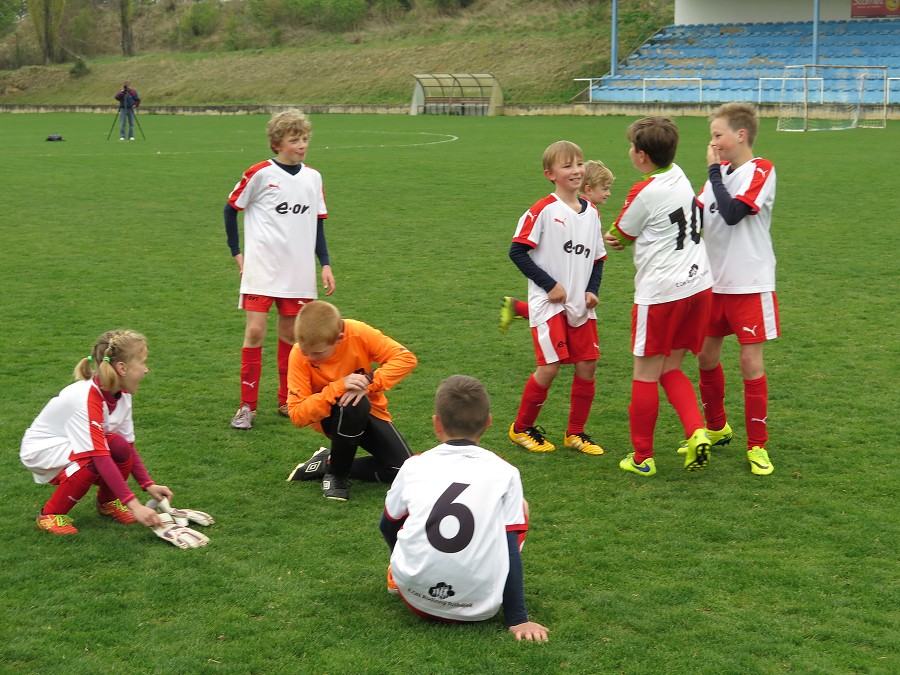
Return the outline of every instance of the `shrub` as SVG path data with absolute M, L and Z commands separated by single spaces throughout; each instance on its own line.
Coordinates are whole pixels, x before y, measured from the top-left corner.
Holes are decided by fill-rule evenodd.
M 368 6 L 366 0 L 325 0 L 321 5 L 321 10 L 316 17 L 316 25 L 323 30 L 331 32 L 344 32 L 358 27 L 366 18 L 368 11 Z
M 192 5 L 188 13 L 179 21 L 179 29 L 181 33 L 196 37 L 207 37 L 214 34 L 219 22 L 221 10 L 217 2 L 213 0 L 201 0 Z
M 77 58 L 69 72 L 71 76 L 77 78 L 85 76 L 89 74 L 90 70 L 85 61 L 81 58 Z

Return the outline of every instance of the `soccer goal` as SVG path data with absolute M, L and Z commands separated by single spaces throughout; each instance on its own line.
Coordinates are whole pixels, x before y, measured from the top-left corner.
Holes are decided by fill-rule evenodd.
M 782 78 L 780 106 L 777 130 L 782 131 L 801 131 L 840 130 L 856 128 L 885 128 L 888 98 L 888 68 L 883 66 L 795 65 L 785 67 Z

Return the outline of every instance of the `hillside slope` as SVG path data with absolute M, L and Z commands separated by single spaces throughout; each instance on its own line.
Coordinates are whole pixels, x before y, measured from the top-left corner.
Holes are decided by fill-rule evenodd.
M 121 80 L 130 79 L 149 105 L 170 105 L 408 103 L 416 72 L 490 72 L 498 78 L 507 104 L 566 102 L 584 87 L 573 78 L 599 76 L 609 71 L 610 37 L 610 1 L 484 0 L 453 17 L 417 15 L 389 24 L 376 22 L 360 31 L 336 35 L 309 31 L 291 36 L 287 46 L 226 51 L 149 51 L 127 59 L 110 56 L 87 59 L 88 74 L 78 77 L 72 73 L 72 64 L 24 67 L 0 72 L 0 104 L 62 104 L 107 105 Z M 620 0 L 619 57 L 672 18 L 672 0 Z M 165 41 L 148 34 L 140 43 L 158 44 Z M 156 29 L 163 35 L 167 29 L 160 20 Z M 144 17 L 144 25 L 153 24 L 152 17 Z

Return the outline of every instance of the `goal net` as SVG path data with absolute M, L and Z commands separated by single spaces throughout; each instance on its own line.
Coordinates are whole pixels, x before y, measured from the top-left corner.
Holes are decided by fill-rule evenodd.
M 777 130 L 782 131 L 800 131 L 841 130 L 861 127 L 868 128 L 885 128 L 888 94 L 888 68 L 883 66 L 795 65 L 785 67 L 782 78 L 781 95 Z

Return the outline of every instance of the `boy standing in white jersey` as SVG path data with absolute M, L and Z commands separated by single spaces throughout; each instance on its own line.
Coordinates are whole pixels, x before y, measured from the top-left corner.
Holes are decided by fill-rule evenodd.
M 720 359 L 725 336 L 736 334 L 740 348 L 740 364 L 744 385 L 744 406 L 749 464 L 753 474 L 768 475 L 774 471 L 765 446 L 767 441 L 768 392 L 763 355 L 763 344 L 780 336 L 780 324 L 775 286 L 775 258 L 770 232 L 772 212 L 776 190 L 776 173 L 772 162 L 754 155 L 753 144 L 759 126 L 754 107 L 743 103 L 729 103 L 718 108 L 710 117 L 711 141 L 707 148 L 708 180 L 697 200 L 703 207 L 704 236 L 713 274 L 713 297 L 710 321 L 702 349 L 698 355 L 701 397 L 704 405 L 707 431 L 713 445 L 725 445 L 733 438 L 724 407 L 725 381 Z
M 693 188 L 681 168 L 673 162 L 678 144 L 678 129 L 669 118 L 649 117 L 631 123 L 626 135 L 631 144 L 629 156 L 633 165 L 644 177 L 631 188 L 619 217 L 605 236 L 607 245 L 617 250 L 633 244 L 636 271 L 632 323 L 633 379 L 629 417 L 633 451 L 620 462 L 621 469 L 646 477 L 656 474 L 653 446 L 654 432 L 659 410 L 659 385 L 677 413 L 688 438 L 684 468 L 690 471 L 705 468 L 708 461 L 709 442 L 693 386 L 681 369 L 686 351 L 698 352 L 702 346 L 711 300 L 711 275 L 699 224 L 696 220 Z
M 595 375 L 599 354 L 599 339 L 596 326 L 596 308 L 606 251 L 604 247 L 599 216 L 596 206 L 578 195 L 584 174 L 584 155 L 577 145 L 568 141 L 559 141 L 546 148 L 543 157 L 544 176 L 555 185 L 554 192 L 534 204 L 519 220 L 509 252 L 510 258 L 528 279 L 528 311 L 537 363 L 537 368 L 525 384 L 516 418 L 509 428 L 508 435 L 512 442 L 532 452 L 547 452 L 555 450 L 540 427 L 534 425 L 562 364 L 574 364 L 574 373 L 571 387 L 569 416 L 564 441 L 566 447 L 591 455 L 603 454 L 603 448 L 584 430 L 595 394 Z
M 388 575 L 388 591 L 399 593 L 410 609 L 421 616 L 451 622 L 483 621 L 495 615 L 502 603 L 506 627 L 519 640 L 547 642 L 547 628 L 529 620 L 525 604 L 521 552 L 528 526 L 528 509 L 518 469 L 477 444 L 491 422 L 488 394 L 476 378 L 455 374 L 440 384 L 435 397 L 434 429 L 441 445 L 405 461 L 387 494 L 380 529 L 392 552 Z
M 316 257 L 321 265 L 321 280 L 328 296 L 335 290 L 323 225 L 327 215 L 321 174 L 304 163 L 311 135 L 311 124 L 299 110 L 288 110 L 273 115 L 267 126 L 267 136 L 275 157 L 256 164 L 246 170 L 230 194 L 224 212 L 227 242 L 241 275 L 239 307 L 247 312 L 241 363 L 241 404 L 231 423 L 235 429 L 251 429 L 256 412 L 262 364 L 262 346 L 267 330 L 268 311 L 276 304 L 278 341 L 277 356 L 279 378 L 278 413 L 287 417 L 287 381 L 288 359 L 294 343 L 294 319 L 304 304 L 317 298 Z M 237 213 L 244 210 L 245 254 L 240 250 Z

